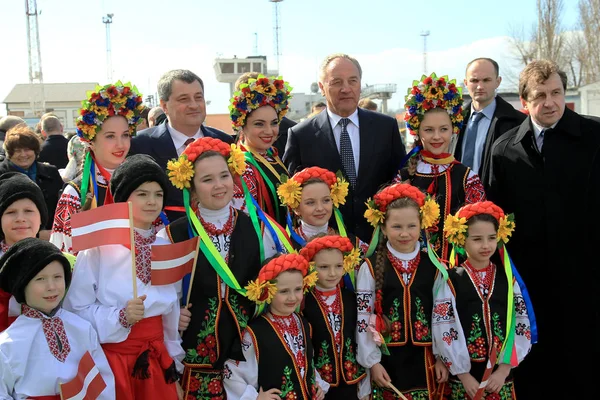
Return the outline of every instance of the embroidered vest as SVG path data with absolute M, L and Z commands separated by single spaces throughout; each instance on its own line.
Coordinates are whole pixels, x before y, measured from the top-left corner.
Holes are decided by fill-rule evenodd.
M 302 400 L 308 400 L 313 399 L 316 392 L 316 387 L 313 363 L 307 355 L 313 354 L 313 347 L 310 338 L 310 328 L 308 322 L 301 316 L 302 326 L 302 339 L 305 345 L 305 359 L 306 371 L 303 379 L 300 374 L 300 369 L 295 358 L 276 329 L 266 316 L 262 315 L 251 323 L 248 330 L 251 335 L 255 346 L 258 363 L 258 386 L 266 390 L 276 388 L 282 391 L 279 397 Z
M 220 368 L 228 356 L 233 342 L 236 337 L 241 339 L 241 333 L 254 313 L 255 307 L 254 303 L 227 286 L 224 301 L 221 291 L 221 280 L 202 252 L 198 256 L 190 300 L 193 306 L 190 324 L 184 333 L 182 346 L 186 352 L 185 363 L 196 368 Z M 228 266 L 242 287 L 249 281 L 256 278 L 261 267 L 259 242 L 251 221 L 247 215 L 236 210 L 235 225 L 230 241 Z M 187 217 L 182 217 L 167 226 L 168 235 L 174 243 L 189 239 Z
M 346 289 L 337 288 L 338 294 L 341 298 L 341 344 L 340 353 L 337 352 L 334 334 L 327 317 L 327 310 L 320 306 L 313 288 L 306 294 L 303 314 L 312 327 L 312 341 L 315 352 L 314 356 L 315 366 L 322 378 L 336 388 L 343 382 L 349 385 L 355 384 L 365 377 L 365 370 L 356 360 L 357 345 L 355 339 L 356 334 L 357 306 L 355 294 Z M 344 378 L 341 382 L 340 375 Z
M 389 346 L 401 346 L 411 343 L 417 345 L 430 346 L 432 341 L 431 324 L 431 318 L 433 306 L 433 285 L 437 270 L 425 252 L 421 252 L 419 264 L 407 285 L 404 284 L 401 273 L 392 266 L 387 256 L 384 259 L 384 277 L 382 307 L 383 313 L 389 320 L 391 325 Z M 377 252 L 370 257 L 371 268 L 375 269 Z
M 462 267 L 449 270 L 449 279 L 456 297 L 457 311 L 466 340 L 472 366 L 478 363 L 481 370 L 485 369 L 489 352 L 495 342 L 499 352 L 506 335 L 506 331 L 508 280 L 502 269 L 495 267 L 493 283 L 489 293 L 487 301 L 482 299 L 471 278 L 467 269 Z
M 402 180 L 411 179 L 410 183 L 426 192 L 433 182 L 436 186 L 435 199 L 439 203 L 440 209 L 440 218 L 437 226 L 438 230 L 431 235 L 429 239 L 432 247 L 442 259 L 447 260 L 449 253 L 449 246 L 443 234 L 443 226 L 445 219 L 450 213 L 454 214 L 465 203 L 466 193 L 465 188 L 468 176 L 469 169 L 464 164 L 452 164 L 449 174 L 445 172 L 436 176 L 432 174 L 423 174 L 417 173 L 411 178 L 408 174 L 407 168 L 401 171 L 401 176 Z

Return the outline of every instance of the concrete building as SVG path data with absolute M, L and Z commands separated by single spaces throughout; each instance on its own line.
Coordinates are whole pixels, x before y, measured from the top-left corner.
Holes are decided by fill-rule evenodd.
M 86 99 L 86 93 L 95 89 L 98 83 L 92 82 L 85 82 L 83 83 L 45 83 L 43 88 L 45 104 L 45 112 L 52 112 L 60 119 L 63 125 L 65 132 L 74 132 L 76 128 L 76 120 L 78 116 L 82 101 Z M 16 84 L 3 101 L 6 105 L 7 115 L 14 115 L 25 119 L 30 126 L 35 126 L 39 120 L 39 115 L 34 116 L 31 107 L 31 93 L 39 88 L 32 88 L 30 84 Z

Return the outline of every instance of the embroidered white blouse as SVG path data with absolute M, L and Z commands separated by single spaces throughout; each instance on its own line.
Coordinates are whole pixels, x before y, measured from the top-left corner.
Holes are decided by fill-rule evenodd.
M 103 400 L 115 400 L 114 377 L 98 339 L 96 332 L 90 323 L 70 312 L 60 308 L 53 316 L 61 319 L 70 349 L 63 362 L 59 361 L 50 348 L 42 328 L 43 320 L 20 315 L 12 325 L 0 334 L 0 399 L 4 400 L 11 399 L 23 400 L 31 396 L 46 396 L 59 394 L 59 382 L 64 383 L 70 381 L 76 376 L 79 363 L 85 352 L 88 350 L 107 386 L 98 399 Z
M 131 329 L 121 323 L 127 302 L 133 298 L 132 263 L 130 249 L 120 245 L 109 245 L 82 251 L 77 255 L 72 281 L 64 302 L 64 307 L 79 315 L 91 323 L 97 331 L 100 343 L 119 343 L 126 340 Z M 146 294 L 144 318 L 162 315 L 165 345 L 179 372 L 183 371 L 182 361 L 184 354 L 181 344 L 181 338 L 178 332 L 178 324 L 180 315 L 179 296 L 181 282 L 170 285 L 153 286 L 149 281 L 146 285 L 136 276 L 137 293 L 138 297 Z M 157 237 L 153 245 L 170 244 L 165 239 Z M 151 232 L 137 229 L 135 231 L 146 237 L 150 236 Z

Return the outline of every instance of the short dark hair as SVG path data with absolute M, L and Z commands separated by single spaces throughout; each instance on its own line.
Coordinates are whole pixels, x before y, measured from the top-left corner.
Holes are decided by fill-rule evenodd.
M 20 124 L 26 125 L 26 123 L 22 118 L 15 116 L 9 115 L 4 117 L 0 118 L 0 131 L 6 132 L 10 130 L 12 128 Z
M 249 79 L 257 79 L 259 74 L 258 72 L 247 72 L 243 74 L 236 80 L 235 85 L 235 90 L 238 91 L 241 85 L 242 84 L 247 83 Z
M 494 60 L 490 58 L 483 57 L 479 57 L 479 58 L 474 59 L 467 64 L 465 71 L 465 75 L 466 75 L 469 68 L 472 64 L 478 61 L 486 61 L 490 62 L 493 66 L 497 77 L 499 76 L 499 64 Z
M 172 85 L 175 80 L 179 80 L 189 84 L 198 81 L 204 91 L 204 86 L 203 82 L 200 77 L 188 70 L 178 69 L 169 71 L 160 77 L 157 87 L 160 101 L 168 101 L 172 93 Z
M 7 131 L 3 146 L 9 159 L 13 156 L 15 151 L 22 148 L 33 150 L 38 157 L 41 149 L 41 139 L 28 125 L 20 124 Z
M 42 131 L 49 132 L 57 132 L 61 130 L 62 124 L 60 121 L 60 119 L 55 116 L 48 116 L 44 118 L 43 118 L 41 122 L 42 126 Z
M 567 76 L 565 72 L 561 70 L 556 62 L 548 60 L 534 60 L 527 65 L 520 74 L 519 81 L 519 96 L 526 101 L 528 101 L 528 97 L 531 84 L 534 83 L 540 84 L 549 79 L 552 74 L 557 73 L 561 80 L 564 89 L 566 92 L 567 84 Z
M 378 107 L 377 103 L 376 103 L 369 98 L 364 98 L 360 100 L 359 99 L 358 107 L 369 110 L 373 111 L 377 111 Z

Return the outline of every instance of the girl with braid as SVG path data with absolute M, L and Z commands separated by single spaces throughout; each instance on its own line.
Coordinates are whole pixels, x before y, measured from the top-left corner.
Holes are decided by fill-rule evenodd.
M 302 313 L 313 329 L 312 341 L 315 351 L 314 358 L 315 366 L 321 377 L 331 385 L 325 399 L 368 399 L 370 394 L 370 383 L 362 366 L 356 362 L 356 320 L 357 316 L 356 299 L 354 292 L 339 284 L 345 272 L 353 272 L 355 267 L 360 263 L 361 258 L 349 239 L 336 235 L 320 235 L 307 243 L 300 253 L 316 269 L 318 278 L 315 286 L 307 292 Z
M 484 187 L 478 175 L 467 166 L 458 162 L 450 152 L 450 145 L 454 135 L 458 135 L 463 126 L 462 104 L 463 100 L 460 88 L 456 87 L 454 80 L 448 81 L 447 76 L 437 77 L 434 73 L 427 77 L 423 75 L 420 81 L 414 81 L 405 99 L 405 120 L 409 131 L 415 138 L 416 147 L 412 150 L 406 166 L 401 169 L 394 181 L 412 184 L 431 195 L 440 204 L 442 217 L 431 233 L 429 238 L 432 247 L 442 260 L 448 260 L 449 245 L 443 234 L 444 218 L 451 213 L 455 212 L 464 204 L 485 200 Z
M 267 306 L 266 311 L 250 323 L 244 332 L 240 347 L 232 354 L 232 358 L 225 363 L 224 372 L 224 384 L 228 399 L 253 400 L 271 399 L 322 400 L 329 387 L 320 377 L 314 366 L 310 324 L 296 310 L 302 303 L 304 292 L 314 285 L 316 280 L 316 271 L 310 271 L 308 260 L 297 254 L 288 254 L 274 257 L 265 264 L 260 271 L 257 278 L 246 286 L 248 298 L 261 307 Z
M 357 335 L 359 363 L 370 370 L 373 388 L 373 399 L 395 399 L 394 388 L 403 393 L 408 399 L 435 399 L 438 384 L 447 380 L 448 372 L 441 360 L 436 360 L 432 351 L 431 312 L 433 305 L 433 283 L 438 274 L 445 273 L 445 269 L 436 258 L 422 232 L 435 225 L 439 217 L 439 206 L 431 198 L 427 198 L 418 188 L 407 184 L 394 184 L 385 188 L 369 200 L 365 216 L 376 229 L 373 238 L 373 244 L 377 244 L 375 252 L 368 257 L 360 268 L 356 278 L 356 287 L 358 314 Z
M 512 264 L 504 246 L 515 227 L 512 215 L 505 215 L 502 209 L 490 201 L 465 205 L 454 215 L 447 217 L 444 232 L 449 241 L 459 253 L 466 253 L 466 261 L 456 268 L 449 269 L 447 277 L 438 276 L 435 285 L 432 327 L 434 351 L 448 367 L 450 372 L 448 400 L 474 398 L 479 391 L 479 398 L 488 400 L 495 399 L 504 400 L 515 399 L 512 371 L 530 351 L 532 343 L 537 342 L 537 329 L 528 293 L 518 273 Z M 494 255 L 499 248 L 499 257 Z M 478 390 L 482 383 L 485 389 Z M 490 362 L 490 358 L 497 360 Z

